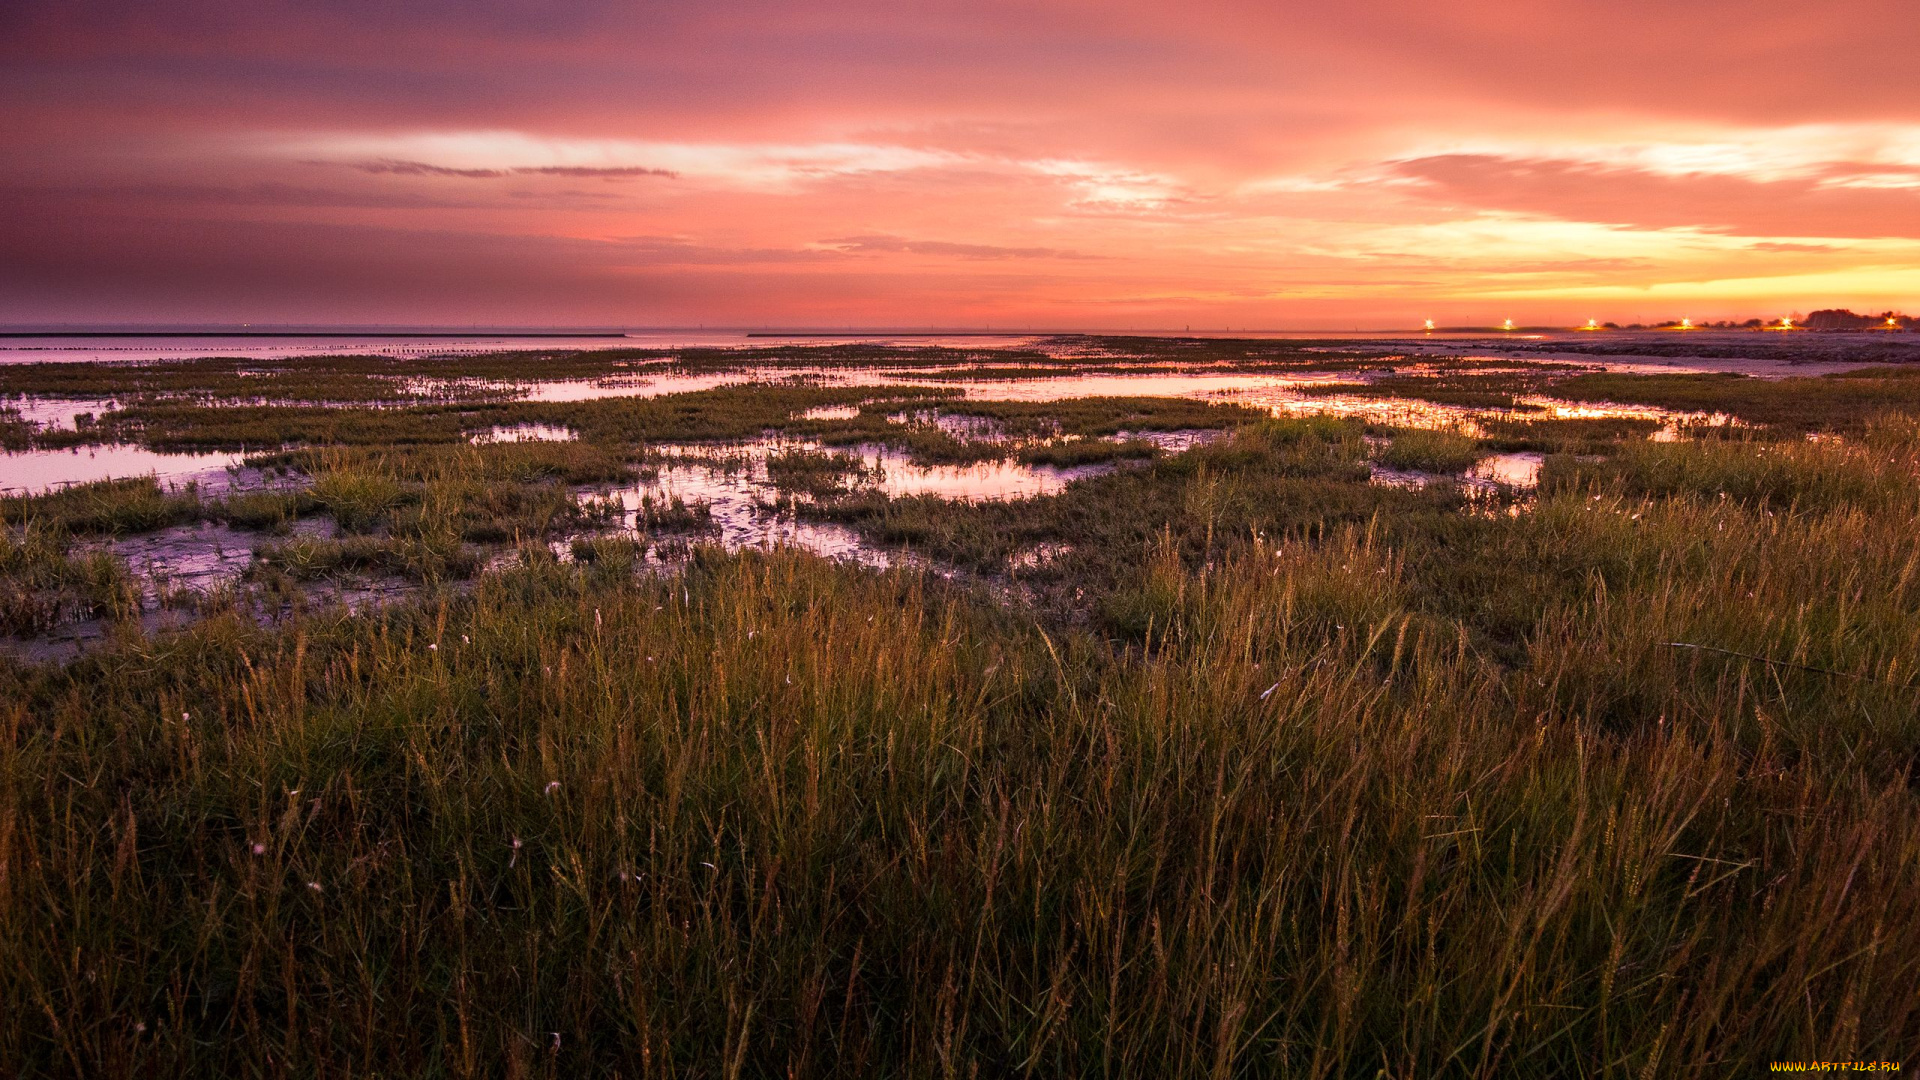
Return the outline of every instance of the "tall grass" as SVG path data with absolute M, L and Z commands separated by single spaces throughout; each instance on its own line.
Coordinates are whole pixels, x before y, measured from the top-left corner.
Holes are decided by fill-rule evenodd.
M 1780 509 L 1855 506 L 1871 509 L 1913 505 L 1916 474 L 1920 469 L 1920 436 L 1910 421 L 1894 420 L 1869 423 L 1860 439 L 1845 441 L 1752 441 L 1733 439 L 1677 443 L 1627 442 L 1616 447 L 1603 461 L 1585 461 L 1557 454 L 1544 463 L 1540 482 L 1546 489 L 1576 489 L 1591 485 L 1641 495 L 1695 494 L 1727 498 Z
M 0 529 L 0 634 L 23 636 L 44 632 L 67 620 L 104 615 L 120 617 L 139 610 L 139 592 L 122 561 L 102 552 L 72 553 L 66 535 L 57 529 L 32 525 L 20 530 Z
M 173 636 L 123 638 L 63 669 L 0 665 L 0 1061 L 19 1074 L 1372 1076 L 1730 1075 L 1779 1059 L 1895 1059 L 1920 1043 L 1920 796 L 1913 785 L 1920 742 L 1920 488 L 1911 422 L 1875 427 L 1860 443 L 1630 445 L 1605 464 L 1564 461 L 1528 513 L 1463 515 L 1457 496 L 1370 487 L 1358 425 L 1308 420 L 1255 425 L 1215 444 L 1015 505 L 838 507 L 864 529 L 925 529 L 923 549 L 985 557 L 1020 541 L 1070 539 L 1086 591 L 1032 612 L 917 570 L 877 574 L 799 554 L 697 552 L 674 578 L 644 573 L 637 543 L 583 540 L 571 565 L 530 544 L 517 565 L 376 613 L 307 610 L 270 629 L 229 612 Z M 456 475 L 416 474 L 365 548 L 454 537 L 474 491 Z
M 1415 429 L 1396 432 L 1389 443 L 1376 454 L 1376 459 L 1388 468 L 1444 473 L 1462 473 L 1485 455 L 1476 439 L 1454 431 Z
M 197 489 L 164 490 L 153 477 L 113 479 L 77 484 L 40 494 L 0 497 L 0 525 L 33 525 L 74 534 L 115 534 L 143 532 L 198 520 L 204 513 Z
M 755 1075 L 1045 1073 L 1379 1076 L 1728 1072 L 1788 1057 L 1899 1057 L 1920 1039 L 1920 940 L 1920 810 L 1912 786 L 1920 596 L 1911 520 L 1846 508 L 1790 517 L 1716 498 L 1650 500 L 1569 492 L 1492 527 L 1513 555 L 1550 542 L 1601 559 L 1581 588 L 1539 593 L 1522 665 L 1486 655 L 1381 530 L 1353 524 L 1305 541 L 1256 541 L 1195 568 L 1172 541 L 1157 542 L 1143 572 L 1165 601 L 1130 648 L 1038 626 L 910 572 L 875 575 L 797 555 L 697 557 L 680 580 L 538 561 L 451 596 L 370 619 L 321 614 L 275 635 L 226 621 L 54 670 L 8 674 L 0 768 L 5 824 L 0 1053 L 31 1071 Z M 1677 639 L 1770 660 L 1669 649 Z

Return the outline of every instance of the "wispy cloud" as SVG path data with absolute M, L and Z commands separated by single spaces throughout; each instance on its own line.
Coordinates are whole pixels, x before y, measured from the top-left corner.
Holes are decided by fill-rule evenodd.
M 904 254 L 977 260 L 1056 259 L 1082 260 L 1100 257 L 1069 250 L 1046 247 L 1025 247 L 908 239 L 903 237 L 883 235 L 867 235 L 819 241 L 821 247 L 849 254 Z
M 1689 228 L 1759 237 L 1920 238 L 1920 186 L 1837 184 L 1834 170 L 1816 162 L 1791 174 L 1766 170 L 1757 175 L 1731 171 L 1676 172 L 1563 158 L 1519 158 L 1485 154 L 1450 154 L 1397 161 L 1390 167 L 1401 177 L 1419 182 L 1413 190 L 1427 198 L 1453 205 L 1647 229 Z
M 520 175 L 541 175 L 577 178 L 597 178 L 618 179 L 636 177 L 676 177 L 674 170 L 637 166 L 517 166 L 501 168 L 460 168 L 408 160 L 380 159 L 348 163 L 350 167 L 366 173 L 412 176 L 451 177 L 471 179 L 486 179 Z M 331 162 L 312 162 L 316 164 L 336 164 Z
M 896 145 L 852 142 L 790 143 L 696 143 L 611 139 L 554 139 L 517 132 L 465 131 L 391 135 L 338 134 L 266 140 L 265 151 L 302 160 L 345 165 L 373 173 L 487 179 L 519 173 L 588 177 L 683 177 L 726 186 L 768 189 L 792 188 L 811 181 L 866 174 L 904 172 L 950 166 L 968 160 L 968 155 Z

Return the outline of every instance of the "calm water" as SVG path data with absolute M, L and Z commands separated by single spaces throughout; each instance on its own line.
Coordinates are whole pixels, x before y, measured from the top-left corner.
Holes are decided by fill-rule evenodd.
M 150 476 L 168 485 L 198 484 L 203 490 L 225 490 L 233 481 L 231 470 L 239 467 L 244 455 L 237 453 L 160 453 L 132 445 L 116 444 L 65 449 L 21 451 L 0 453 L 0 493 L 15 495 L 40 493 L 57 487 L 110 479 L 125 479 Z
M 1262 408 L 1276 416 L 1327 414 L 1404 427 L 1455 428 L 1472 435 L 1487 417 L 1631 417 L 1660 421 L 1670 435 L 1684 425 L 1722 425 L 1732 421 L 1723 414 L 1666 410 L 1653 407 L 1527 398 L 1531 411 L 1473 408 L 1402 398 L 1306 393 L 1307 386 L 1353 379 L 1351 374 L 1248 375 L 1199 372 L 1191 374 L 1075 374 L 957 383 L 969 400 L 1047 401 L 1090 396 L 1157 396 L 1193 398 Z M 226 486 L 226 472 L 243 456 L 235 453 L 185 454 L 161 453 L 126 444 L 67 449 L 0 453 L 0 492 L 31 493 L 73 483 L 151 475 L 167 483 L 195 482 L 214 489 Z M 724 374 L 661 375 L 599 383 L 588 381 L 536 384 L 535 399 L 570 401 L 623 396 L 649 397 L 800 374 L 818 384 L 850 387 L 888 385 L 956 387 L 955 382 L 878 369 L 763 369 Z M 894 494 L 935 494 L 948 497 L 1021 496 L 1045 492 L 1045 482 L 1013 465 L 981 466 L 971 475 L 922 474 L 903 461 L 879 462 L 886 470 Z M 554 425 L 518 425 L 476 433 L 474 442 L 573 439 L 571 430 Z M 26 415 L 50 427 L 72 427 L 74 414 L 103 407 L 102 403 L 59 402 Z M 923 417 L 964 438 L 992 437 L 991 424 L 975 418 L 944 416 L 930 410 Z M 809 411 L 812 418 L 842 418 L 852 415 L 853 406 L 835 406 Z M 1184 443 L 1162 442 L 1159 434 L 1141 433 L 1168 449 L 1184 449 Z
M 512 336 L 449 332 L 442 336 L 379 334 L 343 336 L 213 335 L 0 337 L 0 363 L 47 361 L 129 361 L 217 356 L 261 359 L 328 355 L 437 356 L 502 352 L 624 348 L 755 348 L 849 343 L 979 349 L 1033 349 L 1073 332 L 867 332 L 675 329 L 634 331 L 600 336 Z M 1244 331 L 1165 329 L 1097 332 L 1106 337 L 1165 337 L 1380 342 L 1396 349 L 1456 351 L 1498 351 L 1504 344 L 1617 343 L 1669 346 L 1677 342 L 1697 343 L 1706 352 L 1736 347 L 1745 357 L 1578 358 L 1629 370 L 1638 363 L 1652 370 L 1746 370 L 1785 347 L 1840 350 L 1879 339 L 1881 335 L 1780 335 L 1747 331 L 1639 332 L 1463 333 L 1409 331 Z M 1048 346 L 1063 355 L 1080 348 L 1070 342 Z M 1890 335 L 1897 340 L 1920 344 L 1920 335 Z
M 890 344 L 990 348 L 1032 344 L 1038 337 L 968 334 L 874 336 L 863 334 L 836 337 L 805 333 L 675 330 L 589 336 L 493 336 L 450 333 L 444 336 L 389 335 L 317 336 L 52 336 L 0 338 L 0 363 L 179 359 L 214 356 L 265 359 L 328 355 L 435 356 L 504 352 L 626 348 L 749 347 L 843 343 Z

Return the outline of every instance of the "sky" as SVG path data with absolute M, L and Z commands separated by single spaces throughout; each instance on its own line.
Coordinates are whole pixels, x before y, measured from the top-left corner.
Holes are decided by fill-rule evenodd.
M 1920 94 L 1909 0 L 1343 0 L 1339 4 L 1051 0 L 559 3 L 554 0 L 5 0 L 0 28 L 0 324 L 698 325 L 1332 329 L 1467 324 L 1774 317 L 1825 307 L 1920 310 Z

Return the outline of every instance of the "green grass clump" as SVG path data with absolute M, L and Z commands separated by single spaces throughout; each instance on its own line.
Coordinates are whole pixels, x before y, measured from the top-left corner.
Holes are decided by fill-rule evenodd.
M 1392 436 L 1391 441 L 1377 453 L 1376 460 L 1389 468 L 1440 473 L 1462 473 L 1486 454 L 1476 439 L 1452 431 L 1412 429 L 1398 432 Z
M 1622 444 L 1603 460 L 1583 460 L 1561 455 L 1549 457 L 1541 470 L 1542 490 L 1581 490 L 1589 487 L 1632 494 L 1666 496 L 1688 494 L 1730 498 L 1746 503 L 1780 509 L 1820 509 L 1849 506 L 1877 510 L 1913 499 L 1915 465 L 1920 465 L 1920 445 L 1909 427 L 1888 426 L 1878 428 L 1868 443 L 1713 440 L 1665 443 L 1639 442 Z
M 224 522 L 234 527 L 284 533 L 293 522 L 320 509 L 323 505 L 307 491 L 254 491 L 227 495 L 206 504 L 205 511 L 210 519 Z
M 1511 417 L 1485 417 L 1476 421 L 1482 432 L 1482 443 L 1491 449 L 1503 452 L 1535 451 L 1549 453 L 1598 454 L 1607 452 L 1618 442 L 1647 439 L 1663 426 L 1660 420 L 1634 417 L 1588 417 L 1553 419 L 1522 419 Z
M 1389 375 L 1362 382 L 1314 383 L 1297 387 L 1300 392 L 1309 396 L 1353 396 L 1409 398 L 1465 408 L 1511 410 L 1536 408 L 1519 402 L 1516 396 L 1535 392 L 1547 382 L 1548 370 L 1528 369 L 1520 371 L 1479 372 L 1468 370 L 1454 370 L 1422 374 L 1416 373 Z
M 1179 397 L 1089 397 L 1049 401 L 1013 401 L 967 400 L 942 404 L 941 411 L 951 415 L 977 417 L 997 421 L 1008 435 L 1018 438 L 1062 436 L 1107 437 L 1130 431 L 1220 430 L 1265 419 L 1265 409 Z
M 636 522 L 646 532 L 706 532 L 715 528 L 710 505 L 697 501 L 689 503 L 683 497 L 676 495 L 657 497 L 651 494 L 643 494 L 637 507 Z
M 388 516 L 406 497 L 406 490 L 392 477 L 368 468 L 341 466 L 317 474 L 307 493 L 330 514 L 342 529 L 353 532 L 366 532 L 385 522 Z
M 139 611 L 139 592 L 123 561 L 101 551 L 75 555 L 70 552 L 63 532 L 35 525 L 22 530 L 0 529 L 0 634 L 21 637 L 48 631 L 65 622 L 102 615 L 120 618 Z
M 574 538 L 570 545 L 570 552 L 576 561 L 615 573 L 630 573 L 641 565 L 646 552 L 645 542 L 632 537 L 605 534 Z
M 300 537 L 265 545 L 255 550 L 254 570 L 282 572 L 297 581 L 337 578 L 349 574 L 397 575 L 424 582 L 469 578 L 479 571 L 484 561 L 478 552 L 451 536 L 443 534 L 418 536 L 351 536 L 335 539 Z
M 166 491 L 152 476 L 131 479 L 107 480 L 73 485 L 39 495 L 0 497 L 0 523 L 11 525 L 38 525 L 78 535 L 125 534 L 144 532 L 200 520 L 204 511 L 197 489 L 191 487 L 178 491 Z
M 38 426 L 24 417 L 17 407 L 0 406 L 0 450 L 23 450 L 31 447 L 33 438 L 38 430 Z
M 768 479 L 778 491 L 819 497 L 844 492 L 848 487 L 870 478 L 870 473 L 862 458 L 847 454 L 800 448 L 775 452 L 768 455 L 765 464 Z
M 1729 414 L 1749 422 L 1774 427 L 1792 433 L 1822 430 L 1860 432 L 1875 415 L 1891 411 L 1920 412 L 1920 368 L 1892 368 L 1880 367 L 1818 377 L 1767 379 L 1734 374 L 1636 375 L 1603 372 L 1575 376 L 1556 383 L 1550 392 L 1555 396 L 1575 400 L 1643 404 L 1684 411 Z
M 1078 438 L 1029 446 L 1017 453 L 1017 459 L 1026 464 L 1065 468 L 1122 461 L 1138 461 L 1153 458 L 1160 454 L 1159 446 L 1148 440 L 1140 439 L 1115 440 L 1092 438 Z

